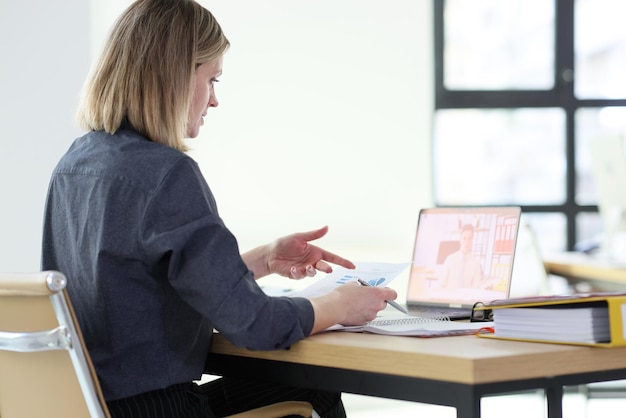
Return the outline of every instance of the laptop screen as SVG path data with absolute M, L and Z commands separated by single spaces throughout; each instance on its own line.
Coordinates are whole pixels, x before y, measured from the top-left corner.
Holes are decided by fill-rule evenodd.
M 464 208 L 430 208 L 420 210 L 407 295 L 407 304 L 443 304 L 453 306 L 470 306 L 478 301 L 487 302 L 508 297 L 510 289 L 516 241 L 521 211 L 519 207 L 468 207 Z

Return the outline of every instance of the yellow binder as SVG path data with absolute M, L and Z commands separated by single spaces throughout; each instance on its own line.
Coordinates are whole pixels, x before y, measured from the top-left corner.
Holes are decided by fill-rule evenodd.
M 494 320 L 492 332 L 476 334 L 480 337 L 535 342 L 604 347 L 626 346 L 626 293 L 593 293 L 562 296 L 546 296 L 500 300 L 475 309 L 492 310 Z M 593 338 L 590 342 L 586 337 L 579 340 L 575 338 L 578 333 L 589 335 L 603 335 L 599 340 Z M 586 318 L 577 324 L 570 319 L 582 315 Z

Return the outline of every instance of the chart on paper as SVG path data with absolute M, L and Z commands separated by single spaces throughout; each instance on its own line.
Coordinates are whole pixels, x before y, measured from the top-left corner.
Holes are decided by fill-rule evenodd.
M 333 271 L 311 285 L 303 289 L 292 292 L 286 295 L 292 297 L 304 297 L 308 298 L 320 296 L 329 292 L 341 285 L 354 281 L 360 278 L 373 286 L 387 287 L 395 278 L 411 264 L 410 262 L 400 263 L 356 262 L 356 269 L 348 269 L 341 267 L 334 267 Z

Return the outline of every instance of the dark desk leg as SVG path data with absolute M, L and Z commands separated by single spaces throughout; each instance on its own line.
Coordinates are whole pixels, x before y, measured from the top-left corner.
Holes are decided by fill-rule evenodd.
M 480 418 L 481 414 L 481 396 L 476 394 L 471 393 L 466 399 L 459 403 L 456 409 L 457 411 L 457 418 Z
M 557 387 L 550 387 L 545 389 L 547 401 L 547 414 L 548 418 L 562 418 L 563 387 L 559 386 Z

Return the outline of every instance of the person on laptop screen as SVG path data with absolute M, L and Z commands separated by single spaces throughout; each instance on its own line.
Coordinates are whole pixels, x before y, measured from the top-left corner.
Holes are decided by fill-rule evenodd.
M 476 288 L 482 286 L 483 276 L 483 270 L 480 261 L 472 255 L 472 248 L 474 236 L 474 227 L 470 224 L 464 224 L 461 229 L 460 246 L 457 251 L 447 256 L 444 262 L 445 271 L 442 280 L 442 287 L 447 288 Z

